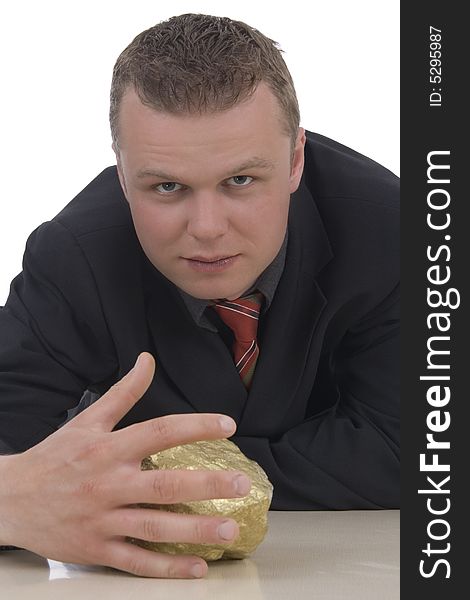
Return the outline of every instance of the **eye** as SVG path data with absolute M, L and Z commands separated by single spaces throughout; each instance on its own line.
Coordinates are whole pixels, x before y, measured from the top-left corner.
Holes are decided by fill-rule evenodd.
M 244 187 L 251 183 L 254 179 L 253 178 L 249 176 L 245 176 L 241 175 L 242 176 L 235 176 L 229 179 L 231 179 L 237 184 L 231 187 Z
M 179 191 L 183 186 L 175 182 L 165 182 L 151 187 L 163 195 Z M 175 186 L 179 186 L 178 190 Z

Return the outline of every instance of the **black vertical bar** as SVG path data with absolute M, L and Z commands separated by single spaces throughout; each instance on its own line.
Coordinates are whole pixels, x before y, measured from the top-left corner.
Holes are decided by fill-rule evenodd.
M 403 2 L 401 8 L 401 95 L 402 269 L 403 289 L 402 312 L 402 449 L 401 576 L 402 598 L 451 599 L 467 596 L 468 575 L 466 539 L 468 524 L 470 470 L 468 466 L 470 441 L 469 392 L 466 388 L 466 374 L 470 373 L 469 320 L 470 238 L 470 197 L 466 185 L 470 112 L 465 93 L 468 83 L 469 33 L 461 2 L 431 0 L 426 2 Z M 436 461 L 436 471 L 419 463 L 423 453 L 426 466 Z

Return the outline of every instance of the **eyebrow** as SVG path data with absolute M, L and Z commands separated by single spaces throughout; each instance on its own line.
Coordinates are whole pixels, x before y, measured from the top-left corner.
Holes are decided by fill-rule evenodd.
M 230 174 L 240 173 L 248 169 L 255 168 L 272 171 L 275 167 L 275 163 L 271 160 L 259 157 L 252 157 L 235 168 L 229 171 Z M 180 177 L 155 169 L 145 168 L 138 171 L 136 175 L 137 178 L 156 177 L 170 181 L 176 181 L 180 179 Z

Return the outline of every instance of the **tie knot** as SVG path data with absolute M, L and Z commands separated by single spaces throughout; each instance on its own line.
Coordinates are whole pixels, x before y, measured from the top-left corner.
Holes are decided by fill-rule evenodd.
M 250 342 L 256 339 L 259 315 L 263 298 L 262 294 L 258 292 L 233 300 L 225 300 L 216 302 L 214 308 L 220 317 L 232 330 L 236 339 L 241 342 Z

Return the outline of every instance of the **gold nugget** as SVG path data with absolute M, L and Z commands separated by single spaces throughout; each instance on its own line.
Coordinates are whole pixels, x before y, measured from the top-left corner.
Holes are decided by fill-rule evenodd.
M 251 479 L 252 485 L 248 495 L 241 498 L 215 499 L 167 505 L 143 504 L 139 506 L 179 513 L 232 517 L 239 525 L 240 535 L 230 544 L 199 544 L 152 542 L 130 538 L 131 542 L 153 551 L 174 554 L 192 554 L 197 555 L 208 561 L 223 559 L 242 559 L 252 553 L 263 540 L 267 531 L 267 514 L 272 499 L 273 487 L 262 468 L 254 461 L 247 458 L 232 441 L 224 439 L 213 441 L 202 441 L 171 448 L 145 458 L 142 462 L 142 470 L 158 469 L 235 470 L 243 472 Z

